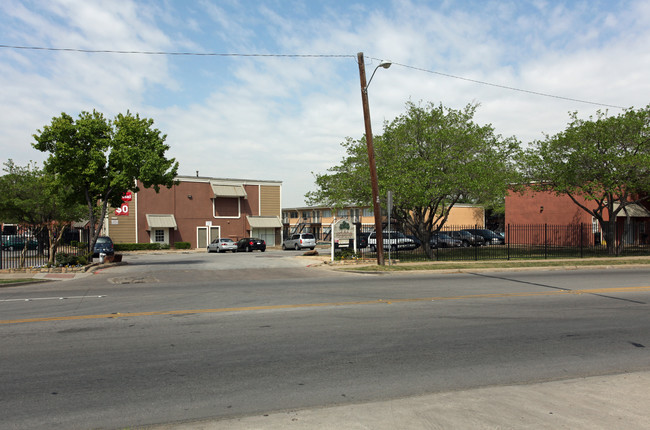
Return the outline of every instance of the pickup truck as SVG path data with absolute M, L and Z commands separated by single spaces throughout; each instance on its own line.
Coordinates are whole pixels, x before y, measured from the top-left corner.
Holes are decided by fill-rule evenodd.
M 382 231 L 383 241 L 383 249 L 400 250 L 412 250 L 417 248 L 418 244 L 412 239 L 400 232 L 394 231 Z M 368 245 L 373 253 L 376 251 L 376 232 L 372 232 L 368 238 Z

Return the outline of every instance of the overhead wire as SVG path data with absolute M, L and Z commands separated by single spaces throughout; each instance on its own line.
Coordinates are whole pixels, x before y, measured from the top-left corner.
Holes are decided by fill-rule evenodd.
M 8 45 L 0 44 L 0 48 L 10 49 L 31 50 L 89 53 L 127 54 L 146 55 L 187 56 L 239 57 L 262 57 L 293 58 L 356 58 L 356 55 L 344 54 L 265 54 L 255 53 L 251 54 L 233 53 L 217 53 L 150 51 L 126 50 L 107 50 L 75 48 L 60 48 L 29 46 Z M 392 64 L 398 66 L 431 74 L 497 88 L 539 96 L 599 106 L 621 109 L 626 109 L 626 107 L 610 104 L 579 99 L 509 86 L 455 75 L 436 71 L 419 67 L 393 62 Z M 381 59 L 367 56 L 365 58 L 372 60 L 381 61 Z

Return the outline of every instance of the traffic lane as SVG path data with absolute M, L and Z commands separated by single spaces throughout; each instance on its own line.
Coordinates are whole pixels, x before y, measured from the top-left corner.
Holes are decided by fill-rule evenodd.
M 83 282 L 75 289 L 47 290 L 40 286 L 12 291 L 9 295 L 0 290 L 0 320 L 47 317 L 64 317 L 70 315 L 102 314 L 231 308 L 246 306 L 275 306 L 339 302 L 435 299 L 464 295 L 573 293 L 599 295 L 604 299 L 645 302 L 645 296 L 636 297 L 634 291 L 619 291 L 614 288 L 647 286 L 649 270 L 565 272 L 533 272 L 474 274 L 422 274 L 407 276 L 350 275 L 310 269 L 285 270 L 277 269 L 280 279 L 257 280 L 224 280 L 211 271 L 194 271 L 176 282 L 165 274 L 157 278 L 139 277 L 133 278 L 144 282 L 120 283 L 129 278 L 110 272 Z M 68 286 L 68 282 L 53 285 Z
M 535 297 L 463 298 L 441 302 L 404 302 L 373 305 L 238 311 L 229 313 L 171 315 L 146 318 L 140 317 L 14 325 L 10 333 L 0 326 L 3 347 L 0 398 L 6 406 L 8 422 L 29 423 L 24 428 L 40 428 L 30 417 L 56 416 L 64 410 L 63 417 L 56 419 L 68 428 L 80 428 L 79 423 L 116 427 L 212 417 L 225 417 L 276 410 L 370 401 L 457 389 L 650 369 L 650 357 L 643 345 L 650 345 L 650 314 L 646 306 L 616 301 L 606 301 L 591 294 Z

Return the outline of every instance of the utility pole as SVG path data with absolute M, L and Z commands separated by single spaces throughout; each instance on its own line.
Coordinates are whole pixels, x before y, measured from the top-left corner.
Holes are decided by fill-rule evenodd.
M 379 192 L 372 133 L 369 108 L 364 58 L 363 52 L 358 52 L 358 61 L 360 77 L 361 92 L 364 116 L 366 140 L 367 145 L 368 159 L 370 170 L 373 208 L 375 223 L 376 243 L 377 265 L 384 265 L 384 253 L 381 214 L 381 209 L 379 199 Z

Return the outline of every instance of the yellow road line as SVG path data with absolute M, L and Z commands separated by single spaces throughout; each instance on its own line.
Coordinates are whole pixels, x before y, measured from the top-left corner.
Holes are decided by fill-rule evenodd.
M 539 292 L 501 293 L 482 294 L 442 297 L 411 298 L 403 299 L 381 299 L 362 301 L 315 303 L 238 307 L 207 309 L 181 310 L 138 312 L 52 317 L 48 317 L 8 320 L 0 320 L 0 324 L 11 324 L 37 322 L 66 321 L 94 319 L 170 315 L 196 314 L 253 311 L 321 307 L 382 304 L 454 300 L 493 298 L 516 297 L 552 296 L 563 295 L 588 294 L 621 293 L 650 291 L 650 286 L 643 286 L 639 287 L 621 287 L 574 290 L 559 290 Z

